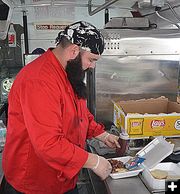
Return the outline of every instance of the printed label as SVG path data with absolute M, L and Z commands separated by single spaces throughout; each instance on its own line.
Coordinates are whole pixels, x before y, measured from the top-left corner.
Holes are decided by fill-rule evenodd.
M 10 44 L 14 44 L 15 40 L 15 35 L 14 34 L 10 34 L 8 38 L 9 45 Z
M 152 120 L 151 124 L 151 128 L 155 128 L 164 127 L 165 125 L 165 120 Z
M 136 127 L 140 126 L 142 122 L 133 122 L 131 123 L 132 127 Z
M 138 117 L 137 119 L 131 118 L 133 119 L 129 119 L 130 128 L 129 129 L 129 134 L 143 134 L 143 119 L 139 119 Z
M 180 120 L 176 120 L 175 124 L 174 128 L 175 126 L 175 129 L 180 130 Z
M 36 26 L 35 24 L 35 29 L 38 30 L 64 30 L 67 25 L 59 24 L 37 24 Z

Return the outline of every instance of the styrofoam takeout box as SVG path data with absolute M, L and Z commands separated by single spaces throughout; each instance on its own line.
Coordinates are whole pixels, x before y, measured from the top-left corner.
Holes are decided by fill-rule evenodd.
M 148 171 L 150 169 L 151 169 L 158 164 L 164 159 L 172 153 L 174 146 L 174 144 L 171 144 L 164 139 L 164 137 L 160 136 L 158 137 L 157 137 L 148 144 L 141 150 L 135 155 L 146 158 L 145 159 L 145 161 L 137 168 L 133 170 L 125 172 L 113 173 L 110 174 L 110 175 L 113 179 L 130 177 L 135 176 L 136 176 L 142 171 L 145 169 Z M 112 159 L 119 160 L 123 162 L 124 163 L 128 161 L 131 157 L 132 156 L 125 156 L 127 157 L 111 158 Z
M 143 172 L 143 169 L 139 167 L 137 168 L 136 169 L 124 172 L 120 172 L 112 173 L 109 175 L 114 179 L 116 179 L 123 178 L 137 176 L 142 170 Z M 133 157 L 127 156 L 125 157 L 112 158 L 112 159 L 120 161 L 124 163 L 125 163 L 131 158 Z
M 156 166 L 151 169 L 145 169 L 142 173 L 142 175 L 145 180 L 145 181 L 151 189 L 156 190 L 165 190 L 165 184 L 166 180 L 175 180 L 175 176 L 178 179 L 180 179 L 180 163 L 178 164 L 176 164 L 171 162 L 167 162 L 165 163 L 160 163 L 156 165 Z M 166 171 L 168 174 L 168 175 L 167 179 L 157 179 L 152 176 L 151 173 L 152 170 L 156 170 L 155 169 Z

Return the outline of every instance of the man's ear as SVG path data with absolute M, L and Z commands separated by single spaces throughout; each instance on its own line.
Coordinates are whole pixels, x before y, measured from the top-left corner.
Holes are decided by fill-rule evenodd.
M 71 47 L 70 50 L 70 59 L 75 59 L 78 55 L 80 51 L 80 50 L 79 46 L 78 46 L 74 44 L 73 44 L 69 47 Z

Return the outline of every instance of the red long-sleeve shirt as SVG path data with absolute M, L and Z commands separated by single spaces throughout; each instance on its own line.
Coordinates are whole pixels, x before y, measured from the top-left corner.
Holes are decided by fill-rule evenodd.
M 3 171 L 8 182 L 17 190 L 26 194 L 61 194 L 75 187 L 77 181 L 78 173 L 87 160 L 88 154 L 84 149 L 86 139 L 101 134 L 104 130 L 104 126 L 95 122 L 93 116 L 87 109 L 85 100 L 77 98 L 74 93 L 65 71 L 52 52 L 50 50 L 23 68 L 17 76 L 11 89 L 8 100 L 9 104 L 8 112 L 9 112 L 7 132 L 6 142 L 3 154 Z

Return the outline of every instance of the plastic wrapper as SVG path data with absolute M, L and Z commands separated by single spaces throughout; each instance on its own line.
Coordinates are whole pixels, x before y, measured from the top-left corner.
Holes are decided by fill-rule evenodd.
M 141 157 L 139 157 L 138 155 L 132 158 L 127 162 L 125 164 L 125 168 L 129 170 L 133 170 L 137 168 L 140 164 L 144 162 L 145 158 Z

